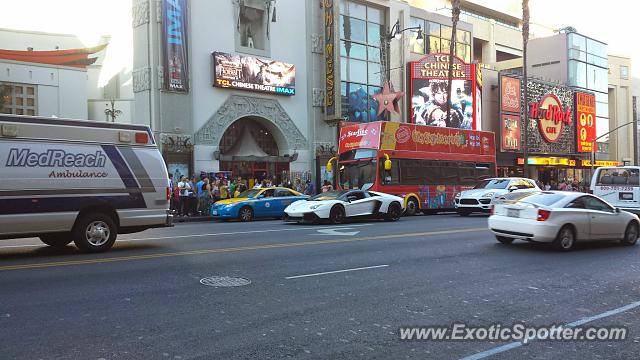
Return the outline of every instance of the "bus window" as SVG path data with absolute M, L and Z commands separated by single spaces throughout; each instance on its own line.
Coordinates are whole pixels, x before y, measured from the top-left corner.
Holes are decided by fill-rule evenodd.
M 379 164 L 380 172 L 380 180 L 382 185 L 400 185 L 400 179 L 399 175 L 400 169 L 400 161 L 395 159 L 391 159 L 392 167 L 390 171 L 384 170 L 384 161 L 380 161 L 380 166 Z

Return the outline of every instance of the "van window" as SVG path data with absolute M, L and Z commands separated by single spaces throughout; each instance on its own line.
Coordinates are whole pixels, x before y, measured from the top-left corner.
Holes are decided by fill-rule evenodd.
M 597 181 L 597 185 L 626 185 L 639 186 L 639 177 L 640 169 L 616 168 L 609 168 L 607 169 L 601 169 Z

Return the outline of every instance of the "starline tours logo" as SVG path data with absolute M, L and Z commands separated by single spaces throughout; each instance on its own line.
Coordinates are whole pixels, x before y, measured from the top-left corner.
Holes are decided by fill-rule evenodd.
M 538 120 L 539 129 L 546 141 L 552 143 L 558 141 L 561 136 L 564 125 L 570 125 L 571 121 L 571 109 L 568 107 L 564 107 L 558 98 L 553 94 L 546 94 L 540 102 L 534 102 L 530 104 L 529 118 Z

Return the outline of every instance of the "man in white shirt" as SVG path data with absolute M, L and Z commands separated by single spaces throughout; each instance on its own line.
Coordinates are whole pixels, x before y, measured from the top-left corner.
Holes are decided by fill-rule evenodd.
M 187 215 L 187 208 L 189 196 L 192 189 L 190 185 L 185 176 L 181 176 L 178 185 L 179 190 L 180 194 L 179 199 L 179 209 L 180 213 L 179 215 L 183 216 Z

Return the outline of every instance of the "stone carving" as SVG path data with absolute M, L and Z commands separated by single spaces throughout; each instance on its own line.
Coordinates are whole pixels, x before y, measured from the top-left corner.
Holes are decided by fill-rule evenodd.
M 150 68 L 146 67 L 144 68 L 135 69 L 132 73 L 133 85 L 133 92 L 139 92 L 151 89 L 150 88 Z
M 320 34 L 315 34 L 315 33 L 311 35 L 312 45 L 312 52 L 318 54 L 323 54 L 324 52 L 324 45 L 323 36 Z
M 320 88 L 313 88 L 312 97 L 312 106 L 315 107 L 323 107 L 324 105 L 324 90 Z
M 149 23 L 149 0 L 138 0 L 133 4 L 132 15 L 133 20 L 132 23 L 133 28 Z
M 256 97 L 236 95 L 231 95 L 222 105 L 218 110 L 195 134 L 195 145 L 213 145 L 218 146 L 225 130 L 234 122 L 242 117 L 251 116 L 255 116 L 264 118 L 274 123 L 281 132 L 286 142 L 284 149 L 303 149 L 307 147 L 307 140 L 294 123 L 290 117 L 276 100 Z

